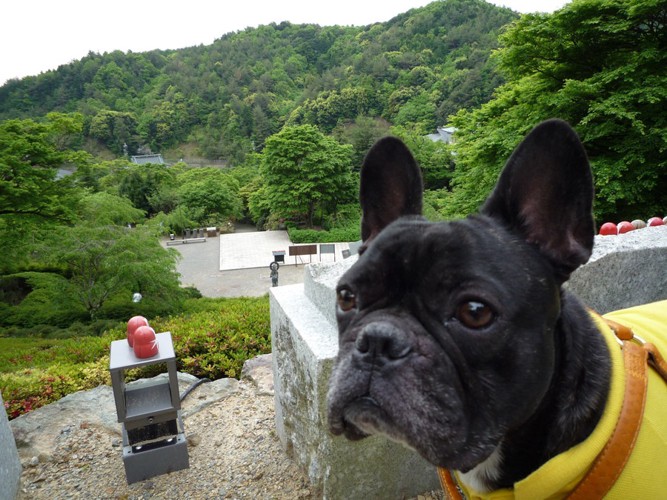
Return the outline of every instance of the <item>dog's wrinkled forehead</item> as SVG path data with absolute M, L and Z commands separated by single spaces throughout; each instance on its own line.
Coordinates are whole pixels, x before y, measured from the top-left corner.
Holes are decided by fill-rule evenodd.
M 371 243 L 355 265 L 343 276 L 340 283 L 361 282 L 371 282 L 382 283 L 390 292 L 392 288 L 427 285 L 431 281 L 437 281 L 445 287 L 447 281 L 471 279 L 486 272 L 489 276 L 503 278 L 512 276 L 514 270 L 503 265 L 510 255 L 530 251 L 520 240 L 490 219 L 483 216 L 473 216 L 462 220 L 433 223 L 417 217 L 404 217 L 387 226 Z M 489 268 L 493 268 L 493 273 L 489 273 Z

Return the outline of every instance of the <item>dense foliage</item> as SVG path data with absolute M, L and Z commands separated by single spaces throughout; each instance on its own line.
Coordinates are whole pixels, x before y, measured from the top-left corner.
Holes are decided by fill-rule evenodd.
M 498 53 L 499 66 L 506 76 L 508 82 L 498 89 L 494 99 L 475 110 L 461 110 L 453 122 L 459 128 L 458 159 L 453 181 L 455 186 L 448 208 L 450 215 L 466 213 L 475 208 L 490 190 L 503 163 L 523 135 L 539 121 L 552 117 L 560 117 L 570 122 L 580 134 L 592 163 L 596 188 L 596 215 L 599 220 L 629 220 L 664 214 L 667 201 L 667 13 L 664 2 L 650 0 L 576 0 L 551 15 L 525 15 L 501 36 L 503 47 Z
M 355 200 L 358 183 L 356 177 L 352 175 L 351 160 L 352 146 L 343 145 L 319 132 L 317 128 L 311 125 L 303 125 L 296 127 L 287 126 L 280 132 L 268 138 L 262 157 L 260 169 L 262 185 L 255 195 L 263 198 L 270 212 L 274 217 L 297 220 L 301 213 L 305 218 L 304 223 L 309 227 L 313 226 L 315 216 L 325 213 L 335 213 L 338 206 Z
M 10 418 L 57 400 L 69 393 L 93 388 L 101 384 L 110 385 L 109 364 L 109 350 L 111 341 L 125 338 L 125 324 L 117 324 L 104 335 L 59 339 L 25 338 L 0 338 L 0 387 Z M 239 377 L 244 360 L 270 352 L 270 326 L 268 297 L 234 299 L 198 299 L 187 304 L 184 313 L 176 316 L 151 319 L 151 325 L 158 331 L 171 331 L 177 358 L 178 370 L 211 380 L 223 377 Z M 155 375 L 151 366 L 128 371 L 128 380 Z

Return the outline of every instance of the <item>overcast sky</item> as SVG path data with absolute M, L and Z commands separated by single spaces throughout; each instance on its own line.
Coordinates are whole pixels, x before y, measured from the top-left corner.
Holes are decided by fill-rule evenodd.
M 139 52 L 155 49 L 174 49 L 203 44 L 209 44 L 226 33 L 273 22 L 314 23 L 321 25 L 363 25 L 386 21 L 398 14 L 429 4 L 430 0 L 230 0 L 117 0 L 110 2 L 83 0 L 10 0 L 3 3 L 0 21 L 0 85 L 9 79 L 38 74 L 83 57 L 90 51 L 101 53 L 117 50 Z M 491 0 L 496 4 L 505 6 L 519 12 L 551 12 L 563 6 L 569 0 Z

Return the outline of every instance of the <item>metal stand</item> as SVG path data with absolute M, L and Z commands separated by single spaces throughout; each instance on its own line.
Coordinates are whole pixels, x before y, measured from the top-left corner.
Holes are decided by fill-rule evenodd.
M 170 332 L 156 334 L 159 350 L 154 357 L 145 359 L 137 358 L 126 340 L 120 340 L 111 342 L 110 365 L 111 378 L 118 419 L 122 426 L 123 446 L 123 459 L 128 484 L 148 479 L 152 477 L 189 467 L 187 447 L 180 411 L 180 401 L 175 356 Z M 124 379 L 126 370 L 153 364 L 165 364 L 169 380 L 151 380 L 126 387 Z

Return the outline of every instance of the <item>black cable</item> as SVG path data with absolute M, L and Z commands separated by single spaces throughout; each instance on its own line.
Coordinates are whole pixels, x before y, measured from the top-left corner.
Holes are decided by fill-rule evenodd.
M 182 402 L 189 394 L 191 392 L 197 387 L 203 383 L 207 382 L 211 382 L 212 381 L 206 378 L 203 378 L 198 380 L 185 390 L 183 394 L 180 395 L 180 401 Z

